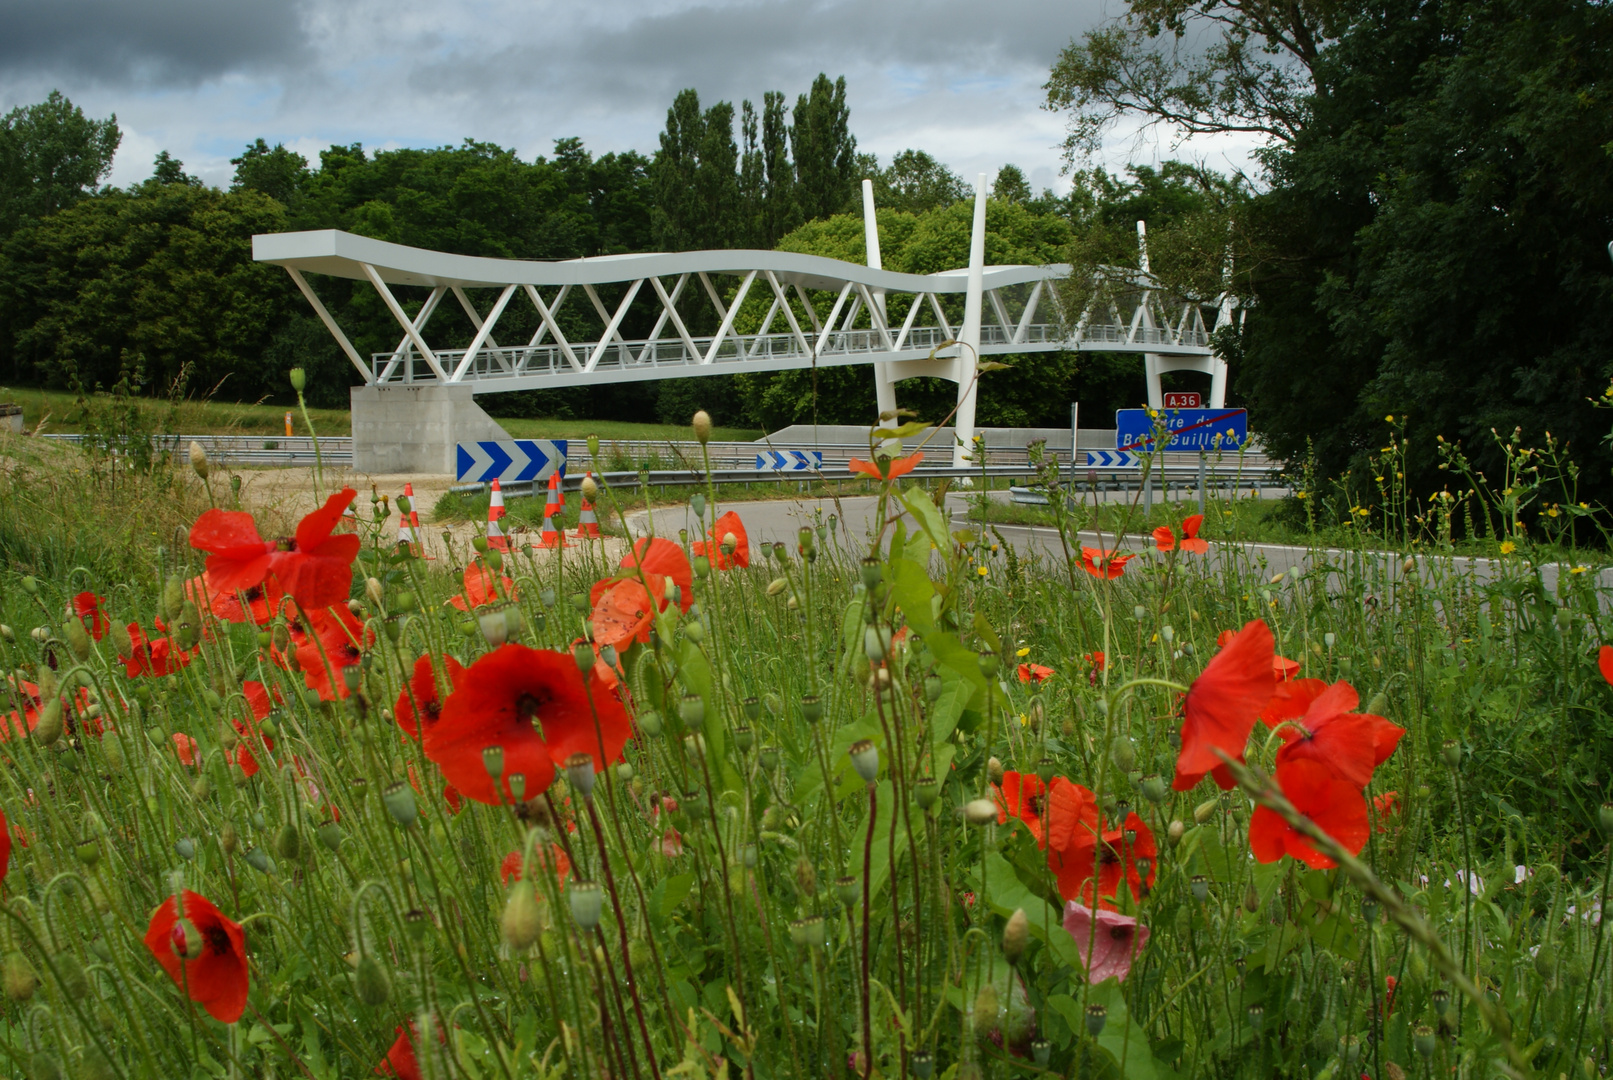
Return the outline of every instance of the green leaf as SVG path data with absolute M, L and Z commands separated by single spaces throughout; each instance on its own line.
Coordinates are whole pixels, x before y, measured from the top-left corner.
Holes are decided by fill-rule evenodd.
M 651 892 L 651 910 L 657 912 L 659 921 L 666 921 L 691 890 L 695 882 L 694 873 L 680 873 L 669 877 L 658 884 Z
M 930 493 L 915 484 L 901 493 L 901 500 L 935 547 L 944 552 L 950 548 L 946 523 L 931 497 Z

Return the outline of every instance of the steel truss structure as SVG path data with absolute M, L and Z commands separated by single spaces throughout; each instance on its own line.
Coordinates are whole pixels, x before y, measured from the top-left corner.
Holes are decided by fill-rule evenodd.
M 1070 266 L 984 266 L 985 175 L 977 183 L 970 267 L 925 276 L 881 270 L 870 184 L 863 184 L 869 265 L 783 251 L 723 250 L 636 254 L 546 262 L 497 259 L 423 250 L 333 230 L 264 234 L 253 237 L 254 259 L 284 267 L 367 385 L 377 386 L 470 385 L 479 394 L 606 382 L 875 363 L 880 410 L 894 407 L 893 383 L 916 376 L 938 376 L 959 383 L 961 430 L 973 430 L 974 363 L 985 356 L 1061 350 L 1126 351 L 1145 355 L 1151 403 L 1159 407 L 1159 372 L 1189 368 L 1212 375 L 1212 406 L 1224 399 L 1225 365 L 1211 354 L 1207 309 L 1218 327 L 1233 317 L 1234 305 L 1170 301 L 1149 272 L 1141 222 L 1139 268 L 1125 272 L 1134 289 L 1127 313 L 1117 301 L 1070 319 L 1061 309 L 1058 284 L 1069 276 Z M 403 333 L 394 351 L 361 356 L 306 280 L 309 272 L 369 282 Z M 464 348 L 430 344 L 425 333 L 434 315 L 450 295 L 467 316 L 475 334 Z M 523 344 L 501 343 L 493 333 L 512 303 L 532 305 L 538 327 Z M 593 341 L 573 341 L 556 318 L 566 305 L 588 304 L 602 327 Z M 629 340 L 621 331 L 635 303 L 656 313 L 648 336 Z M 715 333 L 695 335 L 689 330 L 690 307 L 710 302 Z M 397 286 L 426 287 L 430 292 L 411 317 L 392 289 Z M 467 291 L 497 289 L 490 307 L 481 309 Z M 600 297 L 606 287 L 626 286 L 613 307 Z

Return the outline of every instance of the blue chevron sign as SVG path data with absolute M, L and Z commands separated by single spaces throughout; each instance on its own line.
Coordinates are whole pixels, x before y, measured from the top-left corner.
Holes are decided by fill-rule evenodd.
M 1142 462 L 1141 455 L 1128 451 L 1087 450 L 1086 455 L 1086 467 L 1090 469 L 1128 469 L 1140 467 Z
M 821 451 L 782 450 L 757 453 L 755 468 L 759 471 L 821 471 L 823 456 Z
M 496 479 L 503 483 L 537 481 L 546 481 L 551 474 L 565 475 L 565 464 L 568 444 L 566 440 L 518 439 L 461 442 L 456 445 L 457 480 L 461 482 L 489 482 Z

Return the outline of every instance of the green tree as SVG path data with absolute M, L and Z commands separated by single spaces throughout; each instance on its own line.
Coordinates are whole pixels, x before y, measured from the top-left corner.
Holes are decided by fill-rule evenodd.
M 798 214 L 795 192 L 795 171 L 789 155 L 788 139 L 789 133 L 785 111 L 785 97 L 781 92 L 769 91 L 764 94 L 760 150 L 762 155 L 765 184 L 761 217 L 761 245 L 770 249 L 797 224 Z
M 888 167 L 872 174 L 876 205 L 910 213 L 921 213 L 948 206 L 955 202 L 972 197 L 972 189 L 962 178 L 924 151 L 909 149 L 898 152 Z M 877 170 L 877 158 L 870 162 Z
M 289 207 L 296 205 L 308 176 L 308 163 L 305 157 L 278 144 L 272 148 L 260 137 L 247 147 L 241 156 L 231 159 L 231 164 L 236 166 L 231 190 L 254 189 Z
M 993 184 L 992 191 L 993 196 L 1012 202 L 1024 203 L 1030 201 L 1032 193 L 1023 171 L 1013 164 L 1007 164 L 1001 167 Z
M 729 102 L 719 102 L 702 113 L 697 92 L 688 88 L 678 94 L 669 112 L 653 167 L 656 202 L 653 220 L 657 246 L 672 251 L 733 247 L 739 207 L 738 151 L 733 132 L 734 109 Z
M 52 91 L 44 102 L 14 109 L 0 119 L 0 236 L 11 233 L 24 219 L 44 217 L 93 193 L 110 172 L 114 155 L 122 137 L 114 115 L 104 120 L 92 120 L 57 91 Z
M 832 82 L 821 72 L 807 94 L 800 95 L 794 108 L 790 137 L 796 168 L 796 204 L 805 220 L 827 217 L 843 211 L 855 204 L 857 179 L 855 169 L 856 139 L 850 132 L 844 75 Z

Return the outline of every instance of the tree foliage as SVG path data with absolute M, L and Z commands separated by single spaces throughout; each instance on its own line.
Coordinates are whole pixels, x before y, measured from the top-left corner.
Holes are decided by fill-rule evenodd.
M 14 109 L 0 119 L 0 236 L 11 233 L 23 220 L 42 217 L 65 207 L 94 192 L 110 172 L 114 155 L 122 137 L 114 115 L 104 120 L 93 120 L 55 90 L 42 103 Z

